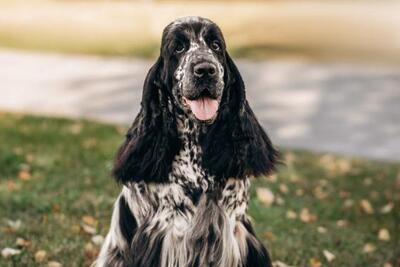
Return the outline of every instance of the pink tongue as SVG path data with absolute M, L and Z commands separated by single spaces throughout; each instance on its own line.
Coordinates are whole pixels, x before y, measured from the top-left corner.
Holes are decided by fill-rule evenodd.
M 208 97 L 202 97 L 196 100 L 186 100 L 186 101 L 190 107 L 191 110 L 197 119 L 202 120 L 209 120 L 213 118 L 217 112 L 218 108 L 218 101 L 214 99 L 212 99 Z

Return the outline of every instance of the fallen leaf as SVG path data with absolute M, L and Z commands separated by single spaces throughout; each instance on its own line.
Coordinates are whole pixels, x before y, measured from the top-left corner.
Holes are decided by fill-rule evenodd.
M 296 212 L 292 210 L 288 210 L 286 213 L 286 217 L 289 219 L 296 219 L 298 215 L 297 214 Z
M 31 173 L 30 175 L 29 171 L 25 170 L 21 170 L 20 172 L 19 170 L 18 177 L 18 178 L 24 181 L 27 181 L 31 179 Z
M 318 232 L 322 234 L 323 234 L 327 233 L 327 229 L 325 227 L 319 226 L 317 229 Z
M 394 266 L 390 263 L 386 263 L 382 266 L 385 267 L 392 267 Z
M 16 244 L 18 247 L 22 247 L 26 248 L 30 246 L 31 244 L 31 242 L 22 238 L 17 238 L 16 240 Z
M 368 200 L 364 199 L 360 201 L 360 206 L 363 212 L 367 214 L 369 214 L 369 215 L 374 213 L 374 210 L 372 206 Z
M 329 251 L 327 250 L 323 250 L 323 253 L 325 257 L 328 262 L 332 262 L 335 258 L 335 255 Z
M 90 226 L 97 226 L 98 221 L 93 217 L 88 215 L 82 217 L 82 221 L 86 224 Z
M 382 228 L 381 230 L 380 228 L 378 235 L 378 239 L 382 241 L 389 241 L 390 239 L 390 234 L 388 230 L 384 228 Z
M 366 253 L 371 253 L 375 251 L 376 249 L 375 245 L 371 243 L 366 243 L 363 248 L 363 252 Z
M 380 211 L 382 214 L 386 214 L 391 212 L 394 207 L 394 204 L 391 202 L 387 204 L 380 209 Z
M 35 157 L 33 154 L 27 154 L 25 157 L 25 158 L 28 163 L 32 163 L 34 161 Z
M 56 261 L 49 261 L 47 266 L 50 267 L 61 267 L 64 266 L 60 263 Z
M 2 257 L 6 259 L 19 254 L 21 253 L 21 250 L 10 248 L 4 248 L 1 252 Z
M 310 259 L 310 267 L 321 267 L 322 265 L 321 261 L 317 258 L 314 258 L 314 257 Z
M 22 225 L 22 221 L 18 219 L 19 220 L 12 221 L 14 220 L 6 220 L 7 225 L 13 230 L 16 231 L 20 229 Z
M 84 231 L 85 232 L 92 235 L 96 234 L 97 231 L 96 228 L 93 227 L 85 224 L 82 224 L 82 228 Z
M 276 201 L 277 205 L 283 205 L 285 203 L 284 199 L 278 196 L 277 195 Z
M 300 220 L 306 223 L 312 222 L 316 220 L 316 216 L 310 213 L 310 212 L 307 208 L 303 208 L 300 213 Z
M 47 253 L 47 252 L 43 250 L 40 250 L 36 252 L 34 256 L 36 264 L 37 263 L 41 263 L 45 260 Z
M 325 199 L 328 195 L 328 193 L 324 191 L 324 189 L 322 187 L 318 186 L 314 189 L 314 195 L 317 199 L 321 200 Z
M 289 191 L 289 189 L 286 184 L 280 184 L 279 187 L 280 192 L 284 194 L 287 194 Z
M 86 244 L 84 249 L 86 258 L 92 259 L 96 258 L 99 252 L 99 251 L 92 243 L 88 243 Z
M 97 235 L 93 236 L 91 240 L 92 240 L 93 244 L 97 245 L 95 246 L 100 246 L 102 245 L 104 241 L 104 237 L 101 235 Z
M 299 196 L 303 196 L 304 194 L 304 189 L 301 188 L 296 190 L 296 195 Z
M 348 224 L 348 221 L 344 220 L 338 220 L 336 223 L 338 227 L 344 227 L 348 226 L 349 222 Z
M 351 199 L 346 199 L 344 203 L 344 208 L 348 209 L 354 206 L 354 201 Z
M 8 180 L 7 183 L 7 188 L 9 192 L 11 192 L 18 191 L 20 188 L 20 186 L 16 184 L 13 180 Z
M 274 195 L 270 189 L 264 187 L 262 188 L 257 188 L 256 192 L 257 196 L 257 197 L 262 204 L 267 206 L 271 206 L 273 204 L 274 200 Z

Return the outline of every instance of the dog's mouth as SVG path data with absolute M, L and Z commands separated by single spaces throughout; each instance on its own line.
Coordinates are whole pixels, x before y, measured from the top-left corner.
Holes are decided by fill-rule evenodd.
M 212 121 L 216 117 L 219 106 L 219 101 L 211 96 L 211 95 L 207 89 L 205 89 L 200 95 L 193 99 L 191 99 L 184 97 L 183 98 L 185 105 L 189 107 L 193 114 L 196 118 L 197 119 L 201 121 Z

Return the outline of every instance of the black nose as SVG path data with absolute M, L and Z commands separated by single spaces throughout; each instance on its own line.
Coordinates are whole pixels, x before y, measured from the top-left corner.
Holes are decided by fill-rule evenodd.
M 216 67 L 214 64 L 206 62 L 201 63 L 197 64 L 194 67 L 194 75 L 199 78 L 209 76 L 207 77 L 212 77 L 216 75 Z

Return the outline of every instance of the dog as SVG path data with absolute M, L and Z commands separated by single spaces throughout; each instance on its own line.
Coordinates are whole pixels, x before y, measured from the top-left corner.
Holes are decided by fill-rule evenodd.
M 246 267 L 271 266 L 270 256 L 262 243 L 256 236 L 250 220 L 246 214 L 251 177 L 271 174 L 278 160 L 278 153 L 257 120 L 246 99 L 244 83 L 238 69 L 226 50 L 226 45 L 220 28 L 209 19 L 198 17 L 185 17 L 174 21 L 164 29 L 159 57 L 148 73 L 144 83 L 141 108 L 116 156 L 113 175 L 124 187 L 115 203 L 110 228 L 94 266 L 101 267 Z

